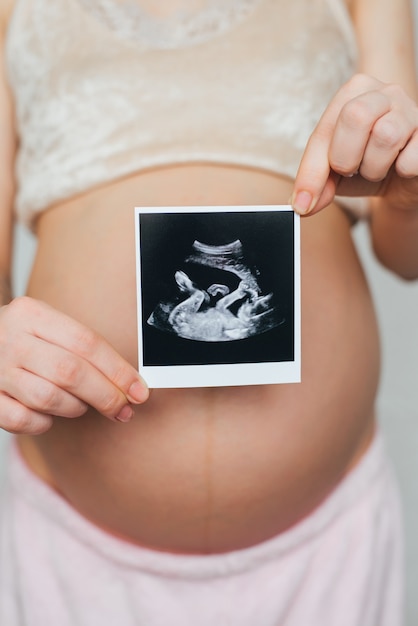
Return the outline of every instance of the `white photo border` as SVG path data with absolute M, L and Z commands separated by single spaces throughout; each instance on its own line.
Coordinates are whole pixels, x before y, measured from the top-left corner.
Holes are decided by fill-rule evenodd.
M 137 296 L 138 356 L 138 370 L 150 388 L 180 388 L 257 385 L 301 382 L 301 308 L 300 279 L 300 218 L 289 205 L 222 206 L 179 206 L 157 207 L 135 207 L 136 278 Z M 140 231 L 139 222 L 141 214 L 208 213 L 280 212 L 292 212 L 294 216 L 294 262 L 294 360 L 278 362 L 183 365 L 144 365 L 143 344 L 143 336 L 141 267 Z

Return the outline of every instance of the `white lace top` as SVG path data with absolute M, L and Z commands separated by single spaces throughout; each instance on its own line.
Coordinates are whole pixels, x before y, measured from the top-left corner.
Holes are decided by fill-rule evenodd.
M 6 44 L 8 71 L 16 102 L 20 144 L 17 161 L 18 192 L 16 209 L 19 219 L 32 226 L 37 214 L 53 204 L 99 184 L 154 166 L 185 162 L 213 162 L 261 168 L 294 178 L 306 140 L 334 92 L 355 70 L 356 47 L 344 0 L 151 0 L 16 0 Z

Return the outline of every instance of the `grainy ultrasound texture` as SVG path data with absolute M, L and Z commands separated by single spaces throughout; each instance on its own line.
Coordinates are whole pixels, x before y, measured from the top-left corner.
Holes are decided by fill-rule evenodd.
M 174 298 L 159 302 L 147 322 L 163 331 L 172 332 L 181 337 L 205 342 L 230 341 L 247 338 L 268 331 L 284 321 L 272 301 L 274 293 L 263 293 L 257 278 L 259 272 L 256 267 L 252 270 L 246 265 L 242 242 L 238 239 L 230 243 L 222 245 L 208 245 L 195 240 L 193 244 L 191 254 L 183 261 L 187 272 L 179 269 L 175 271 L 174 277 L 178 289 Z M 205 267 L 219 270 L 218 281 L 205 286 Z M 197 283 L 189 277 L 192 272 L 197 278 Z

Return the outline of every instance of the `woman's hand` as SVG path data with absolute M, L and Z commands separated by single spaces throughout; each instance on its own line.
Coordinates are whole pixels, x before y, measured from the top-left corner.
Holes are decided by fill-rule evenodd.
M 315 213 L 329 204 L 335 195 L 350 196 L 383 196 L 390 207 L 402 209 L 418 209 L 418 106 L 399 86 L 387 84 L 363 74 L 357 74 L 339 90 L 325 111 L 310 138 L 301 161 L 295 183 L 291 202 L 296 211 L 303 215 Z
M 26 297 L 16 299 L 0 309 L 0 427 L 14 433 L 38 434 L 46 431 L 52 426 L 53 416 L 72 418 L 84 415 L 89 405 L 109 419 L 125 422 L 130 419 L 133 412 L 130 404 L 140 404 L 148 398 L 148 391 L 137 371 L 119 355 L 102 337 L 74 320 L 43 303 Z

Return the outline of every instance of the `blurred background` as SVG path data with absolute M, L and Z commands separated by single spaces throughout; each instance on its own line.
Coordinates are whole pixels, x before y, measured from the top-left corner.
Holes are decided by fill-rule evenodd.
M 364 224 L 359 224 L 352 231 L 373 292 L 382 336 L 383 366 L 378 402 L 378 414 L 399 481 L 403 498 L 406 536 L 407 586 L 407 620 L 405 626 L 417 626 L 418 622 L 418 416 L 418 283 L 405 283 L 390 274 L 378 265 L 371 254 L 367 230 Z M 16 230 L 14 255 L 15 259 L 13 280 L 15 295 L 23 295 L 36 244 L 32 236 L 19 226 Z M 0 480 L 4 473 L 4 449 L 9 435 L 0 430 Z M 418 39 L 418 0 L 414 0 L 416 33 Z

